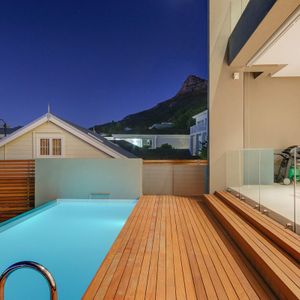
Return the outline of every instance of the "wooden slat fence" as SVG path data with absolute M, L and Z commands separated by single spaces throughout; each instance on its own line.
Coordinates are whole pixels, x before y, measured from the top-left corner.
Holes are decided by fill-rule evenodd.
M 29 210 L 34 207 L 35 179 L 35 160 L 0 160 L 0 222 L 4 221 L 19 214 Z

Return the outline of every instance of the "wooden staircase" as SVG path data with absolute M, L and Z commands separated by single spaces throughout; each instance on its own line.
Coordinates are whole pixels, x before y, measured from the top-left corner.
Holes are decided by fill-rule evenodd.
M 209 209 L 231 237 L 252 265 L 265 280 L 269 286 L 280 299 L 300 299 L 300 237 L 284 227 L 227 192 L 218 192 L 213 195 L 204 195 L 203 198 Z

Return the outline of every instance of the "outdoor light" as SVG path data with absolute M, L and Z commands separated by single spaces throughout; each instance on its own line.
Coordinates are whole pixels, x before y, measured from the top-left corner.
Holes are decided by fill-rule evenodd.
M 4 132 L 4 136 L 7 136 L 7 123 L 2 119 L 0 119 L 1 122 L 2 120 L 3 124 Z
M 235 72 L 234 74 L 233 72 L 233 79 L 235 80 L 239 80 L 240 78 L 240 73 L 239 72 Z

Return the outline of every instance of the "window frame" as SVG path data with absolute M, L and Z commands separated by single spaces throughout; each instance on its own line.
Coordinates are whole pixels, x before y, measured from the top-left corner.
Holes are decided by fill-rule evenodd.
M 36 133 L 36 137 L 35 138 L 36 142 L 35 151 L 35 157 L 38 158 L 63 158 L 65 155 L 65 144 L 64 137 L 62 134 L 42 133 Z M 41 155 L 41 151 L 40 144 L 42 139 L 49 139 L 49 155 Z M 60 139 L 61 141 L 61 155 L 53 155 L 53 140 L 55 139 Z

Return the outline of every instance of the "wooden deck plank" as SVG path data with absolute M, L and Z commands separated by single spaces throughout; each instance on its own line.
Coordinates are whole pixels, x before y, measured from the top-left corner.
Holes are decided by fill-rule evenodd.
M 178 243 L 181 256 L 182 266 L 186 292 L 187 299 L 197 299 L 195 287 L 193 279 L 193 272 L 191 268 L 191 263 L 189 260 L 189 258 L 184 239 L 182 230 L 178 216 L 178 212 L 176 207 L 173 202 L 177 198 L 174 198 L 171 207 L 173 211 L 173 215 L 175 222 L 177 230 L 178 238 Z M 198 284 L 201 285 L 202 281 L 199 281 Z M 206 299 L 206 295 L 204 293 L 204 299 Z M 202 290 L 204 290 L 203 287 Z
M 192 202 L 188 200 L 185 204 L 184 212 L 186 215 L 186 219 L 190 221 L 190 231 L 194 231 L 195 236 L 203 254 L 205 258 L 205 262 L 209 269 L 210 277 L 212 278 L 215 289 L 217 294 L 216 297 L 217 298 L 221 297 L 225 299 L 238 299 L 237 295 L 225 271 L 222 267 L 222 263 L 215 252 L 214 248 L 210 246 L 211 235 L 206 235 L 206 233 L 202 227 L 199 231 L 199 218 L 194 219 L 194 217 L 189 211 L 188 202 Z M 235 283 L 238 285 L 238 282 Z
M 242 272 L 236 273 L 235 271 L 239 270 L 238 266 L 232 258 L 232 254 L 228 250 L 224 244 L 220 241 L 220 237 L 213 227 L 208 218 L 199 207 L 198 203 L 189 203 L 190 209 L 191 218 L 194 222 L 198 221 L 198 227 L 195 223 L 195 228 L 202 237 L 203 243 L 206 245 L 208 253 L 210 253 L 211 257 L 220 277 L 226 291 L 228 298 L 231 299 L 232 297 L 240 299 L 242 298 L 245 299 L 249 298 L 252 299 L 258 299 L 258 298 L 250 284 Z M 222 295 L 220 292 L 218 296 Z M 233 290 L 236 292 L 233 294 Z
M 171 300 L 176 299 L 175 278 L 174 254 L 174 252 L 172 240 L 172 232 L 170 214 L 170 197 L 166 197 L 165 203 L 166 223 L 166 298 L 167 300 Z M 186 295 L 182 296 L 184 298 L 185 296 Z
M 181 209 L 184 204 L 184 199 L 177 198 L 174 202 L 176 203 L 176 206 L 179 222 L 182 229 L 183 235 L 187 249 L 191 266 L 196 293 L 198 299 L 205 299 L 209 298 L 210 299 L 217 298 L 215 291 L 214 286 L 212 282 L 206 265 L 203 256 L 202 252 L 196 244 L 197 242 L 194 237 L 189 231 L 185 222 L 184 217 L 182 213 L 182 209 Z
M 223 203 L 214 196 L 210 195 L 205 196 L 209 200 L 208 204 L 223 221 L 225 221 L 224 226 L 229 226 L 228 228 L 233 229 L 232 233 L 245 250 L 247 255 L 248 255 L 254 260 L 257 267 L 263 274 L 266 279 L 273 287 L 280 296 L 287 295 L 292 299 L 296 296 L 294 295 L 300 296 L 300 287 L 299 266 L 297 266 L 292 262 L 275 247 L 261 236 L 258 232 L 249 225 L 241 220 L 239 216 L 238 216 Z
M 248 271 L 248 265 L 241 259 L 236 259 L 241 255 L 230 243 L 223 240 L 228 238 L 220 227 L 213 225 L 212 216 L 194 199 L 185 197 L 165 196 L 142 196 L 137 204 L 87 290 L 83 298 L 87 300 L 94 299 L 196 299 L 272 299 L 270 291 L 263 292 L 265 285 L 261 284 L 261 278 L 254 270 Z M 247 280 L 250 273 L 251 280 Z
M 174 257 L 174 261 L 175 281 L 175 288 L 177 299 L 186 299 L 187 297 L 184 278 L 183 271 L 182 260 L 179 245 L 178 235 L 176 226 L 174 212 L 172 206 L 173 197 L 168 197 L 169 203 L 170 223 L 172 235 L 172 245 Z
M 220 248 L 220 259 L 225 268 L 227 269 L 227 261 L 228 263 L 234 271 L 240 283 L 244 288 L 247 294 L 250 299 L 256 299 L 257 297 L 260 299 L 274 299 L 274 296 L 263 279 L 258 277 L 253 267 L 241 252 L 231 238 L 228 237 L 227 233 L 222 230 L 220 225 L 214 218 L 211 213 L 204 204 L 200 203 L 198 205 L 194 203 L 194 208 L 195 212 L 199 217 L 203 230 L 207 232 L 208 236 L 213 236 L 215 239 L 211 239 L 213 247 L 216 249 Z M 224 256 L 227 260 L 223 260 Z M 200 204 L 202 209 L 199 209 Z
M 295 242 L 298 247 L 298 243 L 300 240 L 300 236 L 296 234 L 292 231 L 288 230 L 279 223 L 265 215 L 261 213 L 257 210 L 253 210 L 253 207 L 252 207 L 248 204 L 246 202 L 242 201 L 233 195 L 228 192 L 221 191 L 223 192 L 215 192 L 216 196 L 222 199 L 227 197 L 232 200 L 231 203 L 238 207 L 247 212 L 250 217 L 255 217 L 253 218 L 258 219 L 263 223 L 272 229 L 276 230 L 277 235 L 279 233 L 284 235 L 288 237 L 294 244 Z
M 156 228 L 158 221 L 157 222 L 158 218 L 157 219 L 159 208 L 159 202 L 158 200 L 157 207 L 157 208 L 154 213 L 150 231 L 144 256 L 138 283 L 135 297 L 137 298 L 135 299 L 144 299 L 146 294 L 147 285 L 147 281 L 150 267 L 152 250 L 154 241 L 155 228 Z M 145 199 L 146 202 L 146 198 L 142 198 Z
M 128 256 L 129 256 L 131 248 L 141 227 L 142 226 L 135 226 L 127 242 L 124 247 L 120 248 L 117 252 L 112 263 L 108 269 L 106 274 L 101 285 L 101 289 L 98 289 L 95 299 L 113 299 L 116 287 L 115 283 L 118 284 L 125 266 L 126 266 Z M 149 202 L 145 202 L 144 205 L 145 208 L 141 210 L 141 213 L 137 216 L 136 220 L 137 224 L 142 224 L 143 221 L 147 213 L 149 206 Z M 111 289 L 108 288 L 111 287 Z
M 126 292 L 125 296 L 124 298 L 128 300 L 130 299 L 134 299 L 135 297 L 138 282 L 142 267 L 143 260 L 145 255 L 146 248 L 149 237 L 151 233 L 151 229 L 154 223 L 154 221 L 156 217 L 155 212 L 157 211 L 158 205 L 158 200 L 153 197 L 149 197 L 146 201 L 152 201 L 153 203 L 153 210 L 151 211 L 151 215 L 142 239 L 136 258 L 130 278 Z M 124 275 L 123 275 L 125 279 L 126 279 Z
M 142 210 L 144 204 L 142 201 L 137 203 L 130 217 L 121 231 L 118 237 L 98 270 L 91 283 L 90 283 L 88 291 L 84 294 L 83 298 L 90 299 L 94 299 L 95 296 L 105 276 L 107 271 L 119 250 L 126 246 L 126 243 L 130 236 L 130 235 L 136 224 L 136 219 L 139 214 Z
M 247 204 L 239 200 L 232 195 L 226 192 L 217 192 L 216 195 L 229 206 L 244 218 L 250 223 L 267 236 L 293 257 L 300 262 L 300 236 L 289 230 L 285 228 L 281 225 L 265 215 L 262 214 Z
M 163 202 L 160 198 L 158 209 L 157 220 L 154 235 L 153 245 L 152 248 L 150 264 L 148 277 L 147 282 L 146 294 L 146 298 L 151 299 L 155 299 L 156 295 L 157 280 L 158 272 L 159 246 L 160 248 L 160 234 L 161 228 L 162 210 Z
M 152 212 L 154 202 L 149 199 L 148 202 L 149 205 L 147 209 L 146 214 L 142 220 L 138 231 L 135 239 L 133 240 L 131 237 L 130 243 L 128 243 L 126 248 L 118 265 L 117 269 L 114 273 L 112 281 L 104 298 L 110 299 L 114 298 L 115 299 L 124 299 L 128 285 L 133 269 L 135 262 L 136 257 L 144 234 L 147 229 L 147 225 L 150 223 Z
M 277 249 L 274 245 L 270 243 L 266 243 L 263 237 L 252 228 L 250 228 L 245 225 L 236 222 L 238 217 L 231 211 L 227 211 L 227 213 L 241 230 L 243 230 L 244 234 L 248 236 L 253 242 L 257 246 L 265 253 L 267 253 L 271 261 L 278 266 L 285 272 L 291 280 L 293 280 L 300 288 L 300 272 L 299 265 L 291 264 L 289 259 L 279 251 Z M 226 208 L 225 204 L 221 203 L 219 204 Z
M 162 300 L 166 299 L 166 200 L 167 199 L 163 198 L 161 200 L 162 204 L 161 225 L 160 236 L 159 238 L 160 242 L 159 247 L 159 251 L 157 272 L 157 282 L 156 295 L 156 299 L 162 299 Z

